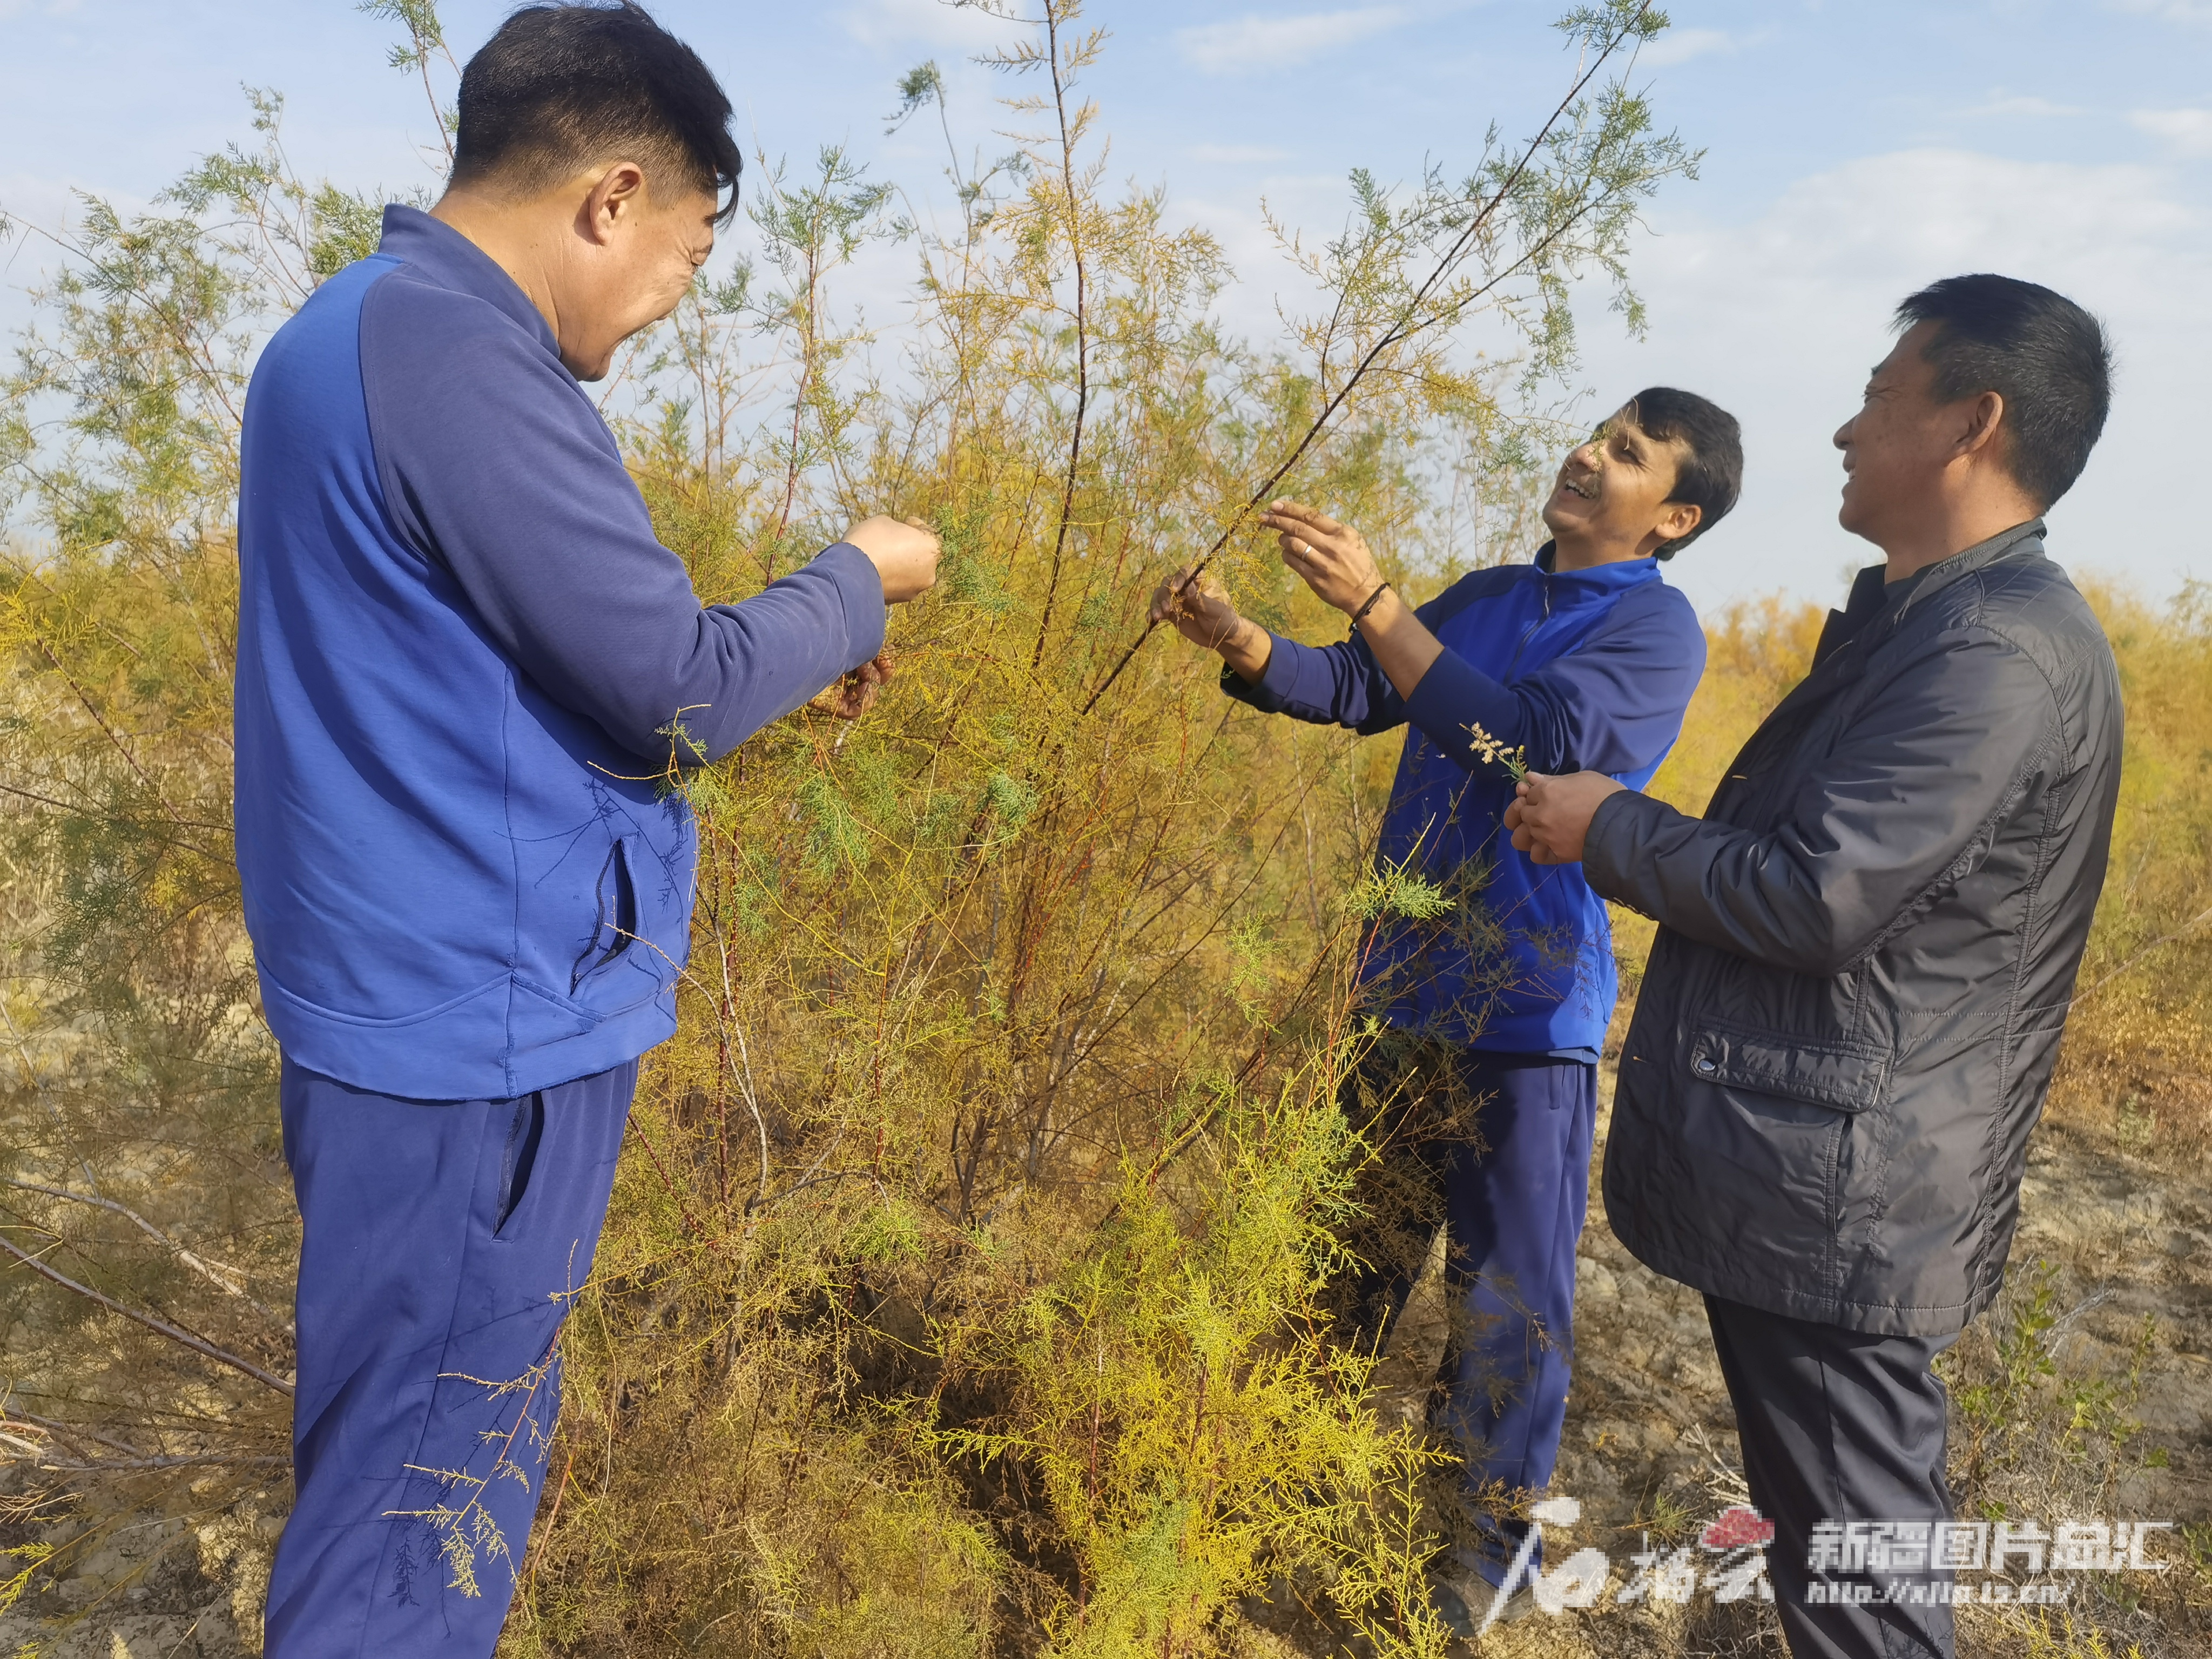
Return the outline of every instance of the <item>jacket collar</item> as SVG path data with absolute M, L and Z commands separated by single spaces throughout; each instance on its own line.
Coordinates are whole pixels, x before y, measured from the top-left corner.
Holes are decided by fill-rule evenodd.
M 1558 581 L 1588 585 L 1591 588 L 1606 591 L 1620 591 L 1659 578 L 1658 561 L 1653 557 L 1619 561 L 1588 568 L 1561 571 L 1557 568 L 1556 541 L 1547 541 L 1538 551 L 1533 562 L 1536 570 Z
M 1885 581 L 1885 565 L 1865 566 L 1856 575 L 1844 608 L 1831 613 L 1815 651 L 1814 665 L 1819 667 L 1840 645 L 1885 615 L 1895 624 L 1901 623 L 1907 611 L 1928 595 L 2008 555 L 2031 556 L 2040 555 L 2045 522 L 2039 517 L 2009 528 L 1894 584 Z
M 557 358 L 558 343 L 540 312 L 515 282 L 489 255 L 455 228 L 414 208 L 395 204 L 385 208 L 379 252 L 402 259 L 418 274 L 439 286 L 485 301 L 526 331 Z
M 1905 608 L 1963 576 L 1979 570 L 2000 558 L 2015 555 L 2034 556 L 2041 555 L 2045 522 L 2039 515 L 2008 529 L 1918 573 L 1902 604 Z
M 2041 553 L 2045 522 L 2039 515 L 1924 568 L 1892 587 L 1883 580 L 1883 566 L 1869 566 L 1858 572 L 1846 609 L 1847 616 L 1882 593 L 1884 604 L 1896 604 L 1901 615 L 1927 596 L 2008 555 L 2017 553 L 2031 555 Z

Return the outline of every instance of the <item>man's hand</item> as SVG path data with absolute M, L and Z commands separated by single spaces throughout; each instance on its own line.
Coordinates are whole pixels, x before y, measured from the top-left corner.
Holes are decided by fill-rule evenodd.
M 1154 594 L 1149 615 L 1152 623 L 1167 622 L 1191 642 L 1218 652 L 1235 672 L 1249 683 L 1258 681 L 1272 653 L 1273 639 L 1266 630 L 1242 617 L 1234 608 L 1220 582 L 1207 571 L 1193 579 L 1193 567 L 1186 565 L 1161 584 Z
M 908 602 L 934 585 L 941 549 L 939 538 L 927 525 L 917 520 L 901 520 L 878 514 L 851 528 L 842 539 L 862 551 L 877 566 L 886 605 Z
M 1625 787 L 1602 774 L 1585 771 L 1560 776 L 1527 773 L 1517 787 L 1516 799 L 1507 806 L 1504 822 L 1511 833 L 1512 845 L 1540 865 L 1573 864 L 1582 860 L 1586 837 L 1596 809 L 1605 799 Z
M 813 699 L 816 705 L 843 720 L 855 720 L 872 708 L 880 694 L 881 688 L 894 678 L 894 658 L 888 647 L 875 658 L 845 677 Z
M 1327 604 L 1348 614 L 1357 611 L 1384 580 L 1360 532 L 1291 500 L 1278 500 L 1260 516 L 1261 524 L 1277 532 L 1284 561 Z

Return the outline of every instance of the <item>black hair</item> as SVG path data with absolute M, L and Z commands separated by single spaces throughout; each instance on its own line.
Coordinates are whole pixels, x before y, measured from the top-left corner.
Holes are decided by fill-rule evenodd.
M 665 31 L 633 0 L 611 3 L 529 4 L 509 15 L 466 64 L 460 81 L 453 183 L 528 192 L 559 183 L 597 161 L 630 158 L 649 170 L 667 169 L 694 186 L 732 195 L 716 218 L 725 223 L 734 212 L 742 155 L 728 130 L 733 107 L 698 54 Z
M 1946 404 L 1994 391 L 2003 398 L 2000 453 L 2014 478 L 2045 509 L 2061 498 L 2077 479 L 2103 429 L 2110 407 L 2112 356 L 2100 324 L 2078 304 L 2045 287 L 1996 274 L 1972 274 L 1942 279 L 1907 297 L 1897 308 L 1896 325 L 1904 330 L 1925 322 L 1938 325 L 1922 355 L 1935 370 L 1935 396 Z
M 1737 502 L 1741 493 L 1743 464 L 1740 425 L 1735 416 L 1705 398 L 1672 387 L 1645 388 L 1629 402 L 1626 412 L 1640 431 L 1661 443 L 1680 441 L 1686 451 L 1680 462 L 1677 477 L 1667 501 L 1695 505 L 1702 510 L 1699 523 L 1688 533 L 1656 549 L 1656 558 L 1667 561 L 1722 520 Z

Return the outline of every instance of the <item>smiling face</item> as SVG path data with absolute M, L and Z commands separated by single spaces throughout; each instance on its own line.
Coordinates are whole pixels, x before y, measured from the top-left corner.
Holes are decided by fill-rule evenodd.
M 1929 514 L 1940 496 L 1943 473 L 1956 454 L 1959 416 L 1935 395 L 1936 370 L 1924 354 L 1939 325 L 1923 322 L 1908 330 L 1869 376 L 1860 410 L 1836 433 L 1833 441 L 1842 452 L 1845 476 L 1838 518 L 1843 529 L 1887 547 L 1907 521 Z
M 562 361 L 580 381 L 605 378 L 623 342 L 669 315 L 680 302 L 714 248 L 717 198 L 698 188 L 671 188 L 659 198 L 645 188 L 638 169 L 623 163 L 592 189 L 579 212 L 574 252 L 556 302 L 556 329 Z
M 1559 567 L 1570 568 L 1650 556 L 1662 544 L 1691 533 L 1703 516 L 1698 506 L 1669 501 L 1689 449 L 1680 439 L 1656 441 L 1637 426 L 1630 409 L 1623 408 L 1604 422 L 1589 441 L 1567 455 L 1540 515 L 1556 539 Z

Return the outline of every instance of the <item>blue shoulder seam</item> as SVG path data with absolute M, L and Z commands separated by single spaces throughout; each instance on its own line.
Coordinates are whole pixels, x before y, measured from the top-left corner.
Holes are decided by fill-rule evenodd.
M 1427 623 L 1433 630 L 1474 602 L 1506 591 L 1536 569 L 1533 564 L 1511 563 L 1476 569 L 1457 580 L 1421 609 L 1431 611 Z
M 426 566 L 442 568 L 443 562 L 431 549 L 422 546 L 403 522 L 394 505 L 400 499 L 399 486 L 381 435 L 384 413 L 378 378 L 372 371 L 368 337 L 370 306 L 379 289 L 386 286 L 386 279 L 406 268 L 408 262 L 398 256 L 380 253 L 368 257 L 386 263 L 390 268 L 368 284 L 362 295 L 356 314 L 357 363 L 380 512 L 394 543 L 422 560 Z

